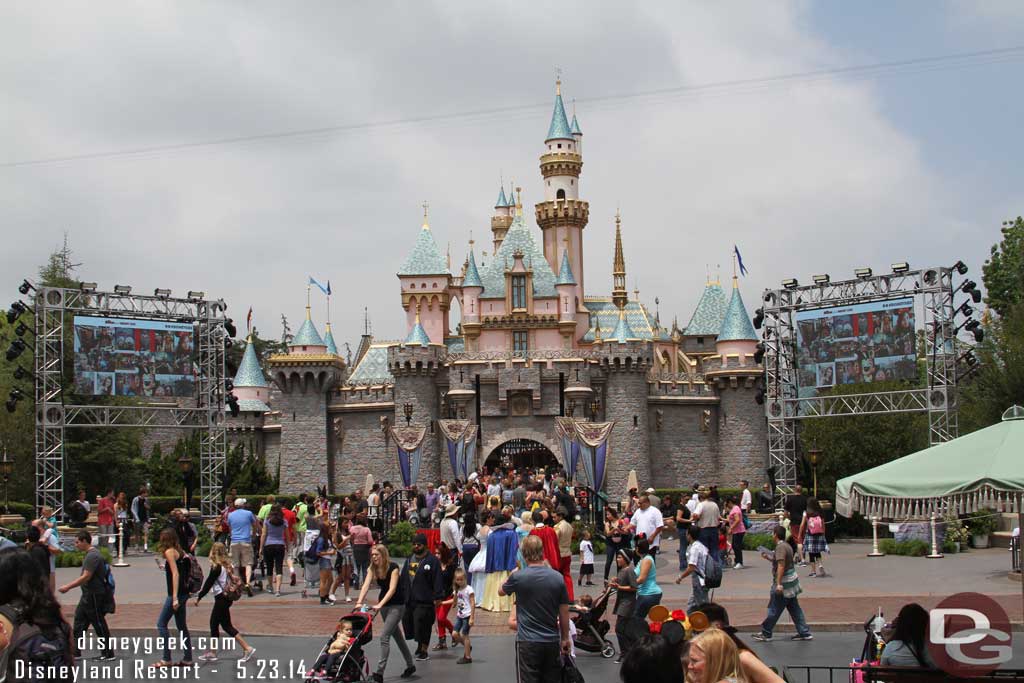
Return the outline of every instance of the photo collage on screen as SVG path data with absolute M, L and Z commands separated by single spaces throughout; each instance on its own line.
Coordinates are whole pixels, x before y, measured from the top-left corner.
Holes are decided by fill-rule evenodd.
M 802 398 L 814 397 L 820 391 L 837 385 L 913 379 L 917 376 L 915 318 L 912 298 L 802 312 L 797 314 L 797 372 L 798 396 Z
M 76 316 L 74 323 L 74 349 L 75 393 L 83 395 L 137 397 L 192 397 L 195 392 L 194 332 L 191 324 L 124 319 L 111 319 Z

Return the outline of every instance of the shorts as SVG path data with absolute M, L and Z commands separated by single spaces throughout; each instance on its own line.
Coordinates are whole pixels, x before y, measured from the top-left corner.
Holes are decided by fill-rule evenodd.
M 813 552 L 808 553 L 808 558 L 810 562 L 816 562 L 820 561 L 821 557 L 821 553 Z
M 469 621 L 469 617 L 457 617 L 454 623 L 453 629 L 453 633 L 459 633 L 463 635 L 469 635 L 471 628 Z
M 278 575 L 282 574 L 285 552 L 285 545 L 266 545 L 263 550 L 263 554 L 267 569 L 271 574 Z
M 233 565 L 237 567 L 247 567 L 253 565 L 253 550 L 251 542 L 247 541 L 240 541 L 231 543 L 230 550 L 230 555 Z
M 590 563 L 591 564 L 581 564 L 579 572 L 580 576 L 588 576 L 594 574 L 594 564 Z

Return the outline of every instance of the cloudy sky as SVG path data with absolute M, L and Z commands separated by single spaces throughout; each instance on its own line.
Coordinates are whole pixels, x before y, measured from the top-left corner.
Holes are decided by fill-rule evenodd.
M 751 274 L 741 282 L 748 305 L 782 278 L 828 272 L 836 279 L 865 264 L 878 270 L 903 259 L 920 266 L 966 261 L 976 277 L 1003 219 L 1024 212 L 1021 74 L 1024 50 L 991 53 L 1024 44 L 1024 4 L 1017 2 L 864 4 L 792 2 L 755 3 L 586 2 L 160 3 L 5 3 L 0 9 L 0 267 L 8 294 L 68 235 L 87 280 L 135 285 L 137 291 L 200 289 L 226 300 L 238 320 L 251 305 L 264 336 L 279 336 L 282 312 L 298 327 L 308 275 L 333 283 L 333 323 L 339 343 L 358 339 L 366 306 L 378 339 L 405 335 L 395 274 L 420 227 L 423 201 L 429 201 L 434 235 L 461 265 L 471 230 L 483 250 L 500 176 L 521 185 L 527 210 L 542 197 L 538 160 L 550 117 L 556 69 L 562 69 L 565 100 L 575 99 L 584 138 L 583 197 L 591 203 L 585 246 L 588 294 L 610 291 L 614 212 L 621 206 L 629 282 L 650 305 L 659 296 L 662 320 L 686 322 L 702 290 L 707 267 L 729 275 L 732 244 L 738 244 Z M 313 313 L 320 327 L 325 317 L 321 298 Z

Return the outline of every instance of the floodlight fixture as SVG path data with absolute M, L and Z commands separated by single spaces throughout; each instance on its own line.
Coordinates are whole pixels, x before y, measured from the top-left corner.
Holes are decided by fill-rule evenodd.
M 19 321 L 18 325 L 14 329 L 15 334 L 20 337 L 23 337 L 25 333 L 30 331 L 28 327 L 24 323 Z
M 27 306 L 19 300 L 13 301 L 8 312 L 7 313 L 7 318 L 8 324 L 13 324 L 21 315 L 27 311 Z
M 759 308 L 755 310 L 755 315 L 753 319 L 753 324 L 755 329 L 759 329 L 763 326 L 764 320 L 764 308 Z
M 753 359 L 755 363 L 759 364 L 763 361 L 765 354 L 766 348 L 764 342 L 760 342 L 755 346 L 755 351 L 753 355 Z
M 228 394 L 225 400 L 229 408 L 232 417 L 237 417 L 240 413 L 240 408 L 238 400 L 233 394 Z
M 190 290 L 187 294 L 188 299 L 193 300 L 201 300 L 205 298 L 205 292 L 201 291 L 194 291 Z
M 129 295 L 132 290 L 132 286 L 121 285 L 117 284 L 119 285 L 115 285 L 114 290 L 115 293 L 121 295 Z
M 984 339 L 984 330 L 980 328 L 974 328 L 973 333 L 976 343 L 982 343 Z
M 763 405 L 765 401 L 766 392 L 765 392 L 764 388 L 759 388 L 755 395 L 755 400 L 758 405 Z
M 781 284 L 785 288 L 790 290 L 795 289 L 799 286 L 799 281 L 795 278 L 789 278 L 784 280 L 783 280 Z
M 858 268 L 854 270 L 855 276 L 860 279 L 867 279 L 873 276 L 873 272 L 872 268 L 868 267 Z
M 34 376 L 31 373 L 25 370 L 20 366 L 16 366 L 14 371 L 13 376 L 16 380 L 23 380 Z
M 237 334 L 237 329 L 233 322 L 233 319 L 227 318 L 224 323 L 224 328 L 230 337 L 235 337 Z
M 978 329 L 979 329 L 981 325 L 979 321 L 974 319 L 969 319 L 971 320 L 966 321 L 963 328 L 971 332 L 973 332 Z
M 891 267 L 893 273 L 899 275 L 909 272 L 910 266 L 908 262 L 898 262 L 892 264 Z
M 30 290 L 35 290 L 36 288 L 25 278 L 22 283 L 18 288 L 19 292 L 23 295 L 27 295 Z
M 169 298 L 172 293 L 170 289 L 156 288 L 154 291 L 154 296 L 161 298 Z
M 966 300 L 954 313 L 954 315 L 957 313 L 962 313 L 964 316 L 969 317 L 973 314 L 974 310 L 969 304 Z
M 826 274 L 813 275 L 813 280 L 816 285 L 825 285 L 829 284 L 830 280 L 830 275 Z
M 19 389 L 12 389 L 9 394 L 9 397 L 5 403 L 7 411 L 10 413 L 14 413 L 17 407 L 17 403 L 25 397 Z
M 26 345 L 24 341 L 20 339 L 14 339 L 5 354 L 7 361 L 13 361 L 21 355 L 26 350 Z
M 89 293 L 96 291 L 97 287 L 98 286 L 96 282 L 81 282 L 79 287 L 82 292 Z
M 225 379 L 225 391 L 229 393 L 233 391 L 234 387 L 234 384 L 232 379 L 228 378 L 229 379 Z
M 968 267 L 962 261 L 958 260 L 951 269 L 956 270 L 960 275 L 965 275 L 968 271 Z

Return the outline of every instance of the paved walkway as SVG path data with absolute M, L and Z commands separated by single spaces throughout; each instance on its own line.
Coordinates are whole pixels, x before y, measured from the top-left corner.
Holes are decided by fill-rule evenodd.
M 1021 584 L 1006 577 L 1010 559 L 1005 548 L 974 551 L 937 560 L 903 557 L 866 558 L 870 546 L 862 543 L 836 543 L 826 565 L 832 576 L 822 579 L 801 577 L 805 589 L 800 601 L 811 624 L 816 631 L 834 630 L 859 631 L 865 619 L 880 605 L 887 616 L 894 616 L 902 605 L 913 600 L 929 608 L 951 593 L 969 590 L 991 595 L 1018 624 L 1022 618 Z M 234 623 L 245 633 L 256 635 L 286 635 L 294 632 L 294 625 L 302 622 L 305 632 L 327 632 L 347 606 L 343 601 L 332 607 L 321 607 L 316 599 L 301 599 L 301 581 L 298 587 L 285 586 L 281 598 L 264 593 L 240 600 L 232 609 Z M 118 588 L 118 612 L 109 619 L 112 629 L 119 630 L 153 629 L 164 594 L 164 579 L 152 555 L 129 555 L 132 567 L 115 569 Z M 767 562 L 749 552 L 747 569 L 726 572 L 723 587 L 716 591 L 715 599 L 727 607 L 733 624 L 745 630 L 754 630 L 764 617 L 770 580 Z M 674 585 L 677 569 L 676 541 L 667 541 L 666 553 L 658 558 L 658 578 L 665 595 L 663 603 L 672 608 L 684 608 L 690 592 L 688 584 Z M 506 625 L 508 614 L 479 612 L 474 634 L 487 635 L 511 634 Z M 189 622 L 197 632 L 205 629 L 212 602 L 209 597 L 197 608 L 189 606 Z M 78 569 L 58 569 L 58 585 L 76 576 Z M 71 594 L 61 597 L 70 616 L 78 596 Z M 779 629 L 792 628 L 785 615 Z M 603 576 L 603 564 L 599 561 L 596 577 Z M 595 586 L 584 591 L 596 595 L 601 589 Z

